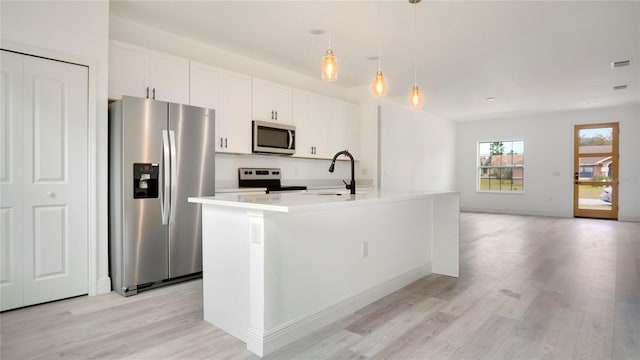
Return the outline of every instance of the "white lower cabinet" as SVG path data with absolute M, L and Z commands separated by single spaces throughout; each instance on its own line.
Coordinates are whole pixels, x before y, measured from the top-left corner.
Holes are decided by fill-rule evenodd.
M 190 105 L 210 108 L 216 110 L 216 133 L 215 146 L 217 152 L 244 154 L 251 154 L 251 98 L 252 86 L 251 77 L 241 74 L 231 72 L 192 61 L 190 73 Z
M 0 160 L 0 191 L 2 195 L 0 202 L 0 311 L 88 293 L 88 147 L 87 143 L 88 109 L 88 69 L 83 66 L 1 51 L 1 85 L 0 146 L 3 150 Z

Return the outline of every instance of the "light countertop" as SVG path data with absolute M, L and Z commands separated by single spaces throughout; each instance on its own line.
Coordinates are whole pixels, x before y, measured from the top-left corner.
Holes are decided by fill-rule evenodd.
M 356 195 L 351 195 L 348 190 L 329 190 L 325 191 L 289 192 L 262 194 L 253 193 L 235 194 L 219 194 L 207 197 L 191 197 L 187 200 L 192 203 L 237 208 L 242 208 L 250 210 L 260 210 L 278 212 L 288 212 L 332 208 L 338 206 L 356 206 L 383 202 L 406 201 L 452 194 L 458 194 L 454 192 L 439 191 L 411 192 L 388 192 L 370 188 L 357 191 Z

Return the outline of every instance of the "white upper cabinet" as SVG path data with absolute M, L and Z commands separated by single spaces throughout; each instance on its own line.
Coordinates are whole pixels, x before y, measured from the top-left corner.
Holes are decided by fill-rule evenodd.
M 331 145 L 332 151 L 336 152 L 347 149 L 357 160 L 360 155 L 360 115 L 359 106 L 353 103 L 332 99 L 333 104 L 332 108 L 333 112 L 331 119 Z
M 140 97 L 146 97 L 146 93 L 148 86 L 148 50 L 146 49 L 123 43 L 111 40 L 110 42 L 109 57 L 109 99 L 119 99 L 124 95 Z
M 110 40 L 109 67 L 109 99 L 119 99 L 124 95 L 137 96 L 184 104 L 189 103 L 189 60 L 182 58 L 117 41 Z
M 247 154 L 251 154 L 251 96 L 252 82 L 251 77 L 236 73 L 221 71 L 221 107 L 222 113 L 220 122 L 222 126 L 221 133 L 224 137 L 224 151 L 227 152 Z
M 288 124 L 292 124 L 292 88 L 287 86 L 282 85 L 259 79 L 253 78 L 253 105 L 252 110 L 253 120 L 258 120 L 276 122 Z
M 350 151 L 354 158 L 358 159 L 360 150 L 359 138 L 360 134 L 359 105 L 299 90 L 293 90 L 293 117 L 296 128 L 296 156 L 310 158 L 332 158 L 334 154 L 345 149 Z
M 187 104 L 189 100 L 189 60 L 158 52 L 149 51 L 149 85 L 151 89 L 151 93 L 150 98 L 182 104 Z
M 330 139 L 330 131 L 332 111 L 332 104 L 331 99 L 318 95 L 298 90 L 294 90 L 293 95 L 293 111 L 294 125 L 296 125 L 296 152 L 295 156 L 299 157 L 318 158 L 327 158 L 331 156 Z
M 251 77 L 244 75 L 227 71 L 192 61 L 190 76 L 190 105 L 210 108 L 216 110 L 216 138 L 215 144 L 217 152 L 251 154 L 251 100 L 252 84 Z

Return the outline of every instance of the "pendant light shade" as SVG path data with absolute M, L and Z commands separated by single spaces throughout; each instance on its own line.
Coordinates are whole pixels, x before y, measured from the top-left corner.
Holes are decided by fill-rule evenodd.
M 322 79 L 326 81 L 335 81 L 337 78 L 337 72 L 338 68 L 337 63 L 337 59 L 333 53 L 333 51 L 330 47 L 326 52 L 322 59 Z
M 382 72 L 382 71 L 379 70 L 376 74 L 372 85 L 372 89 L 375 95 L 380 96 L 384 96 L 386 93 L 386 81 Z
M 422 92 L 417 85 L 414 85 L 410 92 L 409 101 L 410 105 L 414 108 L 420 108 L 424 100 Z

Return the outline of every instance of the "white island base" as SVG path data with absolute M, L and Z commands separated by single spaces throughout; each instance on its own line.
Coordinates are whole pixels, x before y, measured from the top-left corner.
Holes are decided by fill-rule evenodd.
M 307 193 L 295 193 L 243 195 L 226 195 L 204 198 L 190 198 L 190 202 L 202 204 L 203 228 L 203 295 L 204 319 L 246 343 L 248 350 L 260 356 L 266 355 L 431 273 L 458 276 L 459 246 L 459 198 L 457 193 L 388 194 L 373 191 L 364 194 L 335 196 Z

